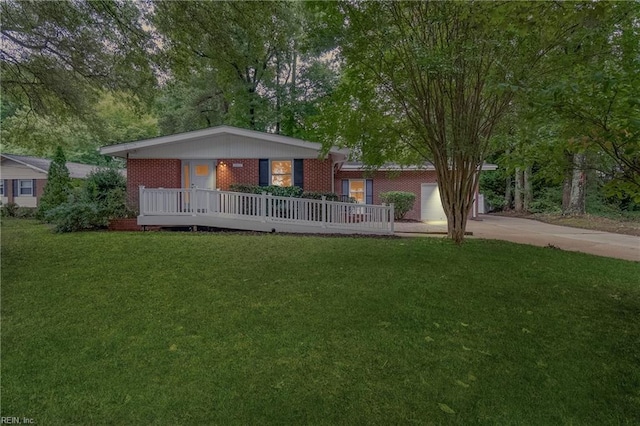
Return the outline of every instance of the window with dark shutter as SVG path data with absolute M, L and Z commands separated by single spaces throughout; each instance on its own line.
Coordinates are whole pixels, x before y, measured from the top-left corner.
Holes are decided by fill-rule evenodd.
M 341 201 L 347 202 L 349 198 L 349 180 L 347 179 L 342 179 L 342 197 Z
M 373 204 L 373 180 L 371 179 L 367 179 L 366 182 L 366 204 Z
M 304 182 L 304 172 L 303 159 L 295 159 L 294 162 L 293 173 L 294 171 L 294 186 L 298 187 L 303 188 Z
M 268 186 L 270 183 L 270 177 L 269 160 L 267 159 L 260 159 L 259 162 L 259 186 Z

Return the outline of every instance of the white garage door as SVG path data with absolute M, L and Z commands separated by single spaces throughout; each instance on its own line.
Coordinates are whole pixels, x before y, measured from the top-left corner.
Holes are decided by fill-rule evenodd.
M 434 184 L 421 184 L 421 220 L 426 221 L 446 221 L 446 216 L 442 206 L 439 191 L 437 184 L 433 183 Z

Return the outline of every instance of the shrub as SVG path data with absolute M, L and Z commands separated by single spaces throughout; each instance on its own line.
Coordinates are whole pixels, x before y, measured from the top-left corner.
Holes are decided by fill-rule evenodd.
M 259 185 L 241 184 L 232 184 L 229 186 L 229 190 L 233 192 L 250 193 L 255 194 L 259 194 L 263 191 L 262 190 L 263 187 L 257 186 Z
M 71 180 L 69 176 L 69 172 L 66 165 L 66 158 L 64 152 L 59 145 L 53 159 L 49 167 L 47 178 L 47 182 L 44 188 L 43 194 L 39 201 L 37 216 L 40 218 L 45 218 L 48 211 L 68 201 L 68 198 L 71 191 Z
M 324 196 L 327 201 L 340 201 L 340 197 L 335 193 L 313 192 L 306 192 L 302 193 L 301 198 L 320 200 L 321 200 L 323 196 Z
M 19 218 L 28 219 L 32 219 L 36 217 L 37 210 L 36 208 L 26 207 L 18 207 L 16 212 L 15 213 L 15 217 Z
M 491 212 L 496 211 L 502 211 L 506 206 L 506 202 L 504 194 L 497 194 L 490 190 L 485 191 L 487 192 L 483 192 L 485 202 L 488 206 L 488 210 Z
M 56 224 L 55 231 L 60 233 L 67 232 L 72 232 L 99 228 L 106 225 L 104 216 L 100 215 L 97 205 L 94 203 L 83 201 L 66 203 L 47 211 L 45 215 L 45 220 Z
M 302 188 L 294 186 L 290 187 L 284 187 L 272 185 L 270 186 L 265 186 L 241 184 L 231 184 L 230 187 L 230 191 L 246 193 L 259 194 L 265 192 L 268 194 L 275 196 L 289 197 L 293 197 L 300 198 L 303 192 Z
M 83 198 L 85 202 L 94 203 L 97 207 L 99 214 L 104 217 L 105 222 L 109 219 L 124 218 L 131 216 L 134 212 L 127 206 L 126 199 L 126 179 L 115 169 L 103 169 L 91 173 L 85 182 Z
M 19 207 L 16 203 L 11 202 L 11 203 L 4 204 L 0 209 L 0 215 L 3 217 L 16 217 Z
M 70 232 L 107 227 L 110 219 L 131 217 L 135 213 L 126 205 L 126 180 L 116 169 L 104 169 L 92 172 L 82 186 L 68 196 L 68 202 L 48 210 L 44 215 L 44 219 L 56 225 L 55 232 Z
M 391 192 L 381 193 L 379 198 L 385 203 L 390 204 L 394 203 L 394 218 L 397 220 L 404 218 L 407 212 L 413 208 L 415 201 L 416 197 L 414 193 L 409 192 L 395 191 L 389 191 Z
M 539 192 L 529 206 L 529 211 L 533 213 L 544 213 L 557 214 L 562 212 L 562 189 L 558 187 L 546 187 Z
M 329 201 L 339 201 L 339 197 L 337 194 L 330 192 L 305 192 L 300 188 L 295 186 L 291 187 L 269 186 L 264 186 L 244 184 L 230 184 L 230 191 L 237 192 L 257 194 L 261 194 L 264 192 L 271 195 L 277 196 L 301 198 L 321 200 L 323 196 Z

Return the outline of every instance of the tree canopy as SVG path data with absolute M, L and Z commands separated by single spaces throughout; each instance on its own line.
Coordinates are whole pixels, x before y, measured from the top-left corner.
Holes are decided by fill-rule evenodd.
M 12 103 L 40 114 L 49 115 L 73 114 L 79 116 L 88 116 L 99 97 L 99 90 L 117 88 L 131 91 L 142 98 L 148 92 L 147 87 L 155 84 L 155 78 L 148 60 L 149 53 L 155 48 L 151 36 L 144 28 L 143 10 L 134 3 L 105 1 L 27 1 L 7 0 L 0 4 L 2 19 L 0 58 L 0 70 L 2 74 L 1 92 L 3 103 Z

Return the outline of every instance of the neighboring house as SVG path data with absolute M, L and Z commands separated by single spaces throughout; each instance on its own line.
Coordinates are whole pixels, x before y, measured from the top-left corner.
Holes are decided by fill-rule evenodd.
M 48 170 L 52 160 L 41 158 L 10 154 L 0 154 L 0 191 L 2 204 L 14 203 L 22 207 L 38 207 L 38 201 L 42 195 L 47 181 Z M 96 166 L 69 162 L 66 163 L 71 179 L 85 179 L 90 173 L 96 169 Z
M 350 150 L 333 147 L 325 151 L 320 144 L 284 136 L 226 126 L 221 126 L 189 132 L 102 147 L 100 153 L 125 158 L 127 162 L 127 188 L 129 200 L 132 206 L 139 207 L 139 186 L 150 188 L 193 188 L 228 190 L 231 184 L 299 186 L 308 192 L 333 192 L 345 198 L 355 198 L 359 203 L 380 204 L 380 193 L 394 190 L 412 192 L 416 194 L 415 208 L 407 214 L 406 218 L 420 220 L 445 220 L 437 188 L 435 170 L 432 166 L 401 168 L 394 166 L 385 166 L 373 172 L 366 170 L 361 164 L 348 162 Z M 486 169 L 495 169 L 495 166 L 487 166 Z

